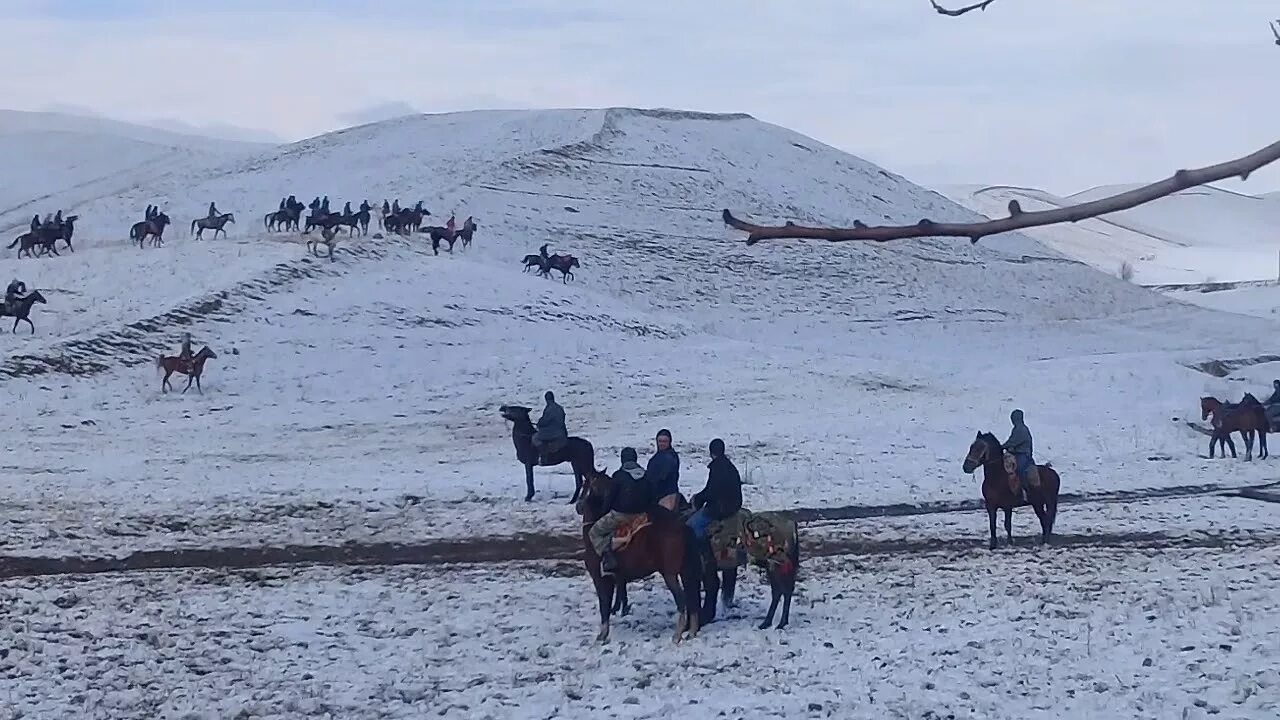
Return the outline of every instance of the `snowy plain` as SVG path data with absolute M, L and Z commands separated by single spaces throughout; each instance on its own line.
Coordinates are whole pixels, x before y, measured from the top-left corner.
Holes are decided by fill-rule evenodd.
M 548 564 L 439 569 L 389 568 L 134 573 L 126 582 L 100 577 L 10 581 L 2 589 L 12 620 L 0 624 L 0 672 L 9 677 L 5 717 L 47 717 L 640 718 L 689 717 L 814 718 L 1265 718 L 1280 713 L 1280 552 L 1272 548 L 1243 550 L 1118 550 L 821 559 L 808 563 L 787 631 L 754 629 L 768 596 L 754 572 L 740 582 L 739 607 L 680 646 L 672 645 L 670 597 L 656 581 L 633 587 L 633 614 L 617 620 L 610 645 L 596 646 L 588 581 L 571 567 Z
M 1276 281 L 1280 276 L 1280 235 L 1274 230 L 1280 223 L 1280 197 L 1247 195 L 1210 185 L 1186 190 L 1143 206 L 1075 223 L 1027 229 L 1024 233 L 1067 256 L 1085 262 L 1105 273 L 1118 274 L 1123 263 L 1132 266 L 1132 281 L 1146 285 L 1198 284 L 1249 281 Z M 1025 210 L 1044 210 L 1091 201 L 1140 187 L 1136 184 L 1103 186 L 1061 197 L 1040 189 L 1011 186 L 947 186 L 943 191 L 958 203 L 990 217 L 1006 217 L 1009 202 L 1016 199 Z
M 745 116 L 612 109 L 476 112 L 402 118 L 247 154 L 234 147 L 207 164 L 120 176 L 127 188 L 49 192 L 51 206 L 81 214 L 85 242 L 74 255 L 37 261 L 0 258 L 0 271 L 49 292 L 34 334 L 0 335 L 0 388 L 23 418 L 23 436 L 0 457 L 0 551 L 7 555 L 123 556 L 141 549 L 384 542 L 578 532 L 567 468 L 537 470 L 539 496 L 523 503 L 523 478 L 499 404 L 534 405 L 552 388 L 567 408 L 570 432 L 590 438 L 603 468 L 628 444 L 647 455 L 659 426 L 673 430 L 686 493 L 702 487 L 707 441 L 720 435 L 746 478 L 746 505 L 760 509 L 974 500 L 980 481 L 959 468 L 976 430 L 1007 434 L 1009 410 L 1025 409 L 1041 460 L 1051 460 L 1072 494 L 1212 484 L 1226 489 L 1275 481 L 1270 461 L 1206 460 L 1197 397 L 1265 391 L 1272 362 L 1214 377 L 1194 365 L 1270 353 L 1275 320 L 1189 306 L 1119 279 L 1024 235 L 883 245 L 768 243 L 749 249 L 719 221 L 721 207 L 762 222 L 835 223 L 978 219 L 976 213 L 844 152 Z M 1276 682 L 1274 504 L 1219 496 L 1062 507 L 1058 531 L 1073 536 L 1163 532 L 1189 547 L 1166 550 L 1106 547 L 989 554 L 963 545 L 950 554 L 818 559 L 807 569 L 793 635 L 757 634 L 744 622 L 710 628 L 696 651 L 668 648 L 666 597 L 647 585 L 612 650 L 589 646 L 595 611 L 585 578 L 548 576 L 545 566 L 454 569 L 256 570 L 257 582 L 213 570 L 8 580 L 0 588 L 14 604 L 7 674 L 25 716 L 54 717 L 75 704 L 107 717 L 265 715 L 418 716 L 425 701 L 434 713 L 526 718 L 529 707 L 576 718 L 608 702 L 620 718 L 670 715 L 640 683 L 714 683 L 705 702 L 732 715 L 1055 717 L 1126 707 L 1134 716 L 1259 717 Z M 264 234 L 260 219 L 287 193 L 336 201 L 424 200 L 435 221 L 474 214 L 480 226 L 473 247 L 435 257 L 422 239 L 342 239 L 336 263 L 307 258 L 297 236 Z M 985 542 L 986 515 L 976 512 L 813 525 L 806 538 Z M 219 353 L 204 375 L 204 394 L 162 394 L 153 355 L 174 352 L 184 329 Z M 140 250 L 123 239 L 148 202 L 160 202 L 177 220 L 165 248 Z M 520 258 L 545 242 L 582 260 L 569 284 L 521 272 Z M 186 227 L 213 200 L 238 216 L 229 239 L 191 241 Z M 89 375 L 6 371 L 92 350 L 106 367 Z M 759 651 L 771 664 L 765 679 L 709 674 Z M 1170 600 L 1146 625 L 1129 615 L 1162 596 Z M 1251 613 L 1244 640 L 1222 640 L 1241 611 Z M 1034 618 L 1028 639 L 1007 629 L 1018 613 Z M 653 672 L 675 658 L 690 668 L 672 679 Z M 1056 616 L 1018 594 L 1083 612 Z M 785 693 L 813 672 L 813 697 Z M 1019 538 L 1033 534 L 1030 512 L 1015 515 Z M 84 598 L 64 613 L 54 601 L 70 591 Z M 176 307 L 194 308 L 171 324 L 155 320 Z M 907 646 L 940 654 L 908 658 Z

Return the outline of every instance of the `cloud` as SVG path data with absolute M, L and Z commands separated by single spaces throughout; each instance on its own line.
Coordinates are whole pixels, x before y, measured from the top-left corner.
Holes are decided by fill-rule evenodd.
M 264 128 L 293 140 L 402 110 L 435 112 L 473 107 L 656 106 L 745 113 L 804 132 L 924 183 L 1007 182 L 1067 192 L 1098 184 L 1158 179 L 1181 167 L 1217 162 L 1273 142 L 1280 98 L 1273 92 L 1280 56 L 1265 22 L 1275 14 L 1272 1 L 1167 0 L 1150 8 L 1107 0 L 1054 3 L 1008 0 L 960 18 L 939 17 L 925 2 L 810 0 L 800 13 L 787 4 L 717 0 L 618 3 L 613 0 L 486 0 L 481 4 L 440 0 L 227 0 L 208 7 L 155 0 L 10 0 L 0 11 L 8 40 L 0 49 L 0 64 L 24 70 L 0 76 L 0 94 L 11 102 L 56 100 L 124 119 L 171 117 L 190 124 Z M 1280 169 L 1269 169 L 1243 187 L 1257 192 L 1280 186 Z M 121 37 L 147 37 L 146 52 L 121 52 Z

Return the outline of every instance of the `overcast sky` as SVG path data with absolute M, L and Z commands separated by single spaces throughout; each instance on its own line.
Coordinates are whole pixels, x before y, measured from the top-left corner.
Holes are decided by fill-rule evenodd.
M 290 140 L 404 112 L 483 108 L 634 106 L 746 112 L 853 152 L 922 183 L 1010 183 L 1068 192 L 1100 184 L 1159 179 L 1178 167 L 1212 163 L 1248 152 L 1280 138 L 1280 52 L 1266 23 L 1280 14 L 1276 0 L 997 0 L 988 10 L 953 19 L 936 15 L 925 0 L 645 0 L 219 0 L 206 3 L 152 0 L 1 0 L 0 104 L 14 109 L 81 108 L 132 121 L 176 120 L 196 126 L 232 126 L 263 130 Z M 1280 188 L 1280 167 L 1241 186 L 1255 192 Z

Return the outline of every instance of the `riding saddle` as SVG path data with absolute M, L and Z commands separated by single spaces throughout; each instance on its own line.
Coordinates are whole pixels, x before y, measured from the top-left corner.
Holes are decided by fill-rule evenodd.
M 1004 456 L 1004 467 L 1009 478 L 1010 486 L 1011 490 L 1016 494 L 1020 494 L 1021 490 L 1021 482 L 1017 472 L 1017 463 L 1016 458 L 1013 454 L 1006 453 Z M 1033 488 L 1039 488 L 1040 484 L 1038 469 L 1038 465 L 1033 461 L 1027 473 L 1027 481 L 1029 486 Z
M 615 553 L 626 548 L 638 532 L 652 524 L 652 520 L 647 513 L 642 513 L 620 524 L 613 534 L 613 542 Z

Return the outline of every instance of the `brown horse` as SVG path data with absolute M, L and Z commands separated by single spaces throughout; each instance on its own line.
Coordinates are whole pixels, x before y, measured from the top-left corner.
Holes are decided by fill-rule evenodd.
M 1024 502 L 1014 491 L 1011 478 L 1006 469 L 1002 445 L 995 436 L 989 433 L 979 432 L 970 447 L 962 466 L 965 473 L 972 473 L 979 466 L 983 467 L 984 476 L 981 490 L 989 518 L 990 540 L 990 549 L 994 550 L 997 546 L 996 521 L 997 510 L 1004 510 L 1004 525 L 1010 545 L 1012 544 L 1011 517 L 1013 508 L 1030 503 L 1038 517 L 1042 528 L 1042 543 L 1049 544 L 1056 517 L 1060 484 L 1059 474 L 1048 464 L 1037 465 L 1040 487 L 1030 486 L 1026 489 L 1028 502 Z
M 1230 404 L 1224 403 L 1211 396 L 1201 397 L 1202 421 L 1212 416 L 1213 433 L 1210 440 L 1209 457 L 1213 459 L 1215 442 L 1223 447 L 1223 458 L 1229 445 L 1233 458 L 1238 457 L 1229 436 L 1233 432 L 1240 432 L 1246 443 L 1246 461 L 1252 461 L 1253 439 L 1254 432 L 1258 432 L 1259 448 L 1259 458 L 1269 457 L 1266 438 L 1269 425 L 1264 406 L 1251 394 L 1246 393 L 1240 404 Z
M 139 243 L 140 248 L 144 247 L 147 238 L 152 237 L 154 246 L 158 247 L 163 245 L 163 235 L 165 227 L 172 222 L 166 213 L 160 212 L 150 219 L 133 224 L 130 230 L 130 239 Z
M 577 512 L 581 515 L 585 565 L 597 594 L 601 623 L 597 641 L 608 642 L 610 618 L 616 583 L 643 579 L 655 573 L 661 574 L 676 604 L 677 617 L 674 641 L 679 644 L 686 632 L 693 638 L 698 634 L 701 603 L 700 580 L 702 568 L 696 541 L 687 525 L 677 514 L 655 504 L 649 512 L 651 523 L 635 532 L 627 546 L 617 552 L 617 569 L 612 576 L 604 576 L 601 571 L 601 559 L 590 542 L 589 529 L 603 514 L 601 506 L 613 481 L 608 474 L 592 469 L 588 471 L 583 494 L 577 505 Z
M 188 375 L 189 379 L 183 391 L 183 395 L 189 389 L 194 381 L 198 391 L 201 395 L 200 379 L 206 360 L 218 357 L 210 347 L 205 346 L 191 358 L 190 367 L 185 360 L 176 356 L 160 356 L 157 360 L 157 368 L 163 368 L 165 372 L 162 382 L 162 392 L 166 392 L 166 388 L 172 389 L 168 379 L 175 372 Z
M 223 213 L 223 214 L 211 217 L 197 218 L 192 221 L 191 226 L 191 231 L 194 235 L 196 240 L 201 240 L 203 231 L 210 229 L 214 231 L 214 240 L 220 231 L 226 237 L 225 225 L 228 223 L 235 223 L 234 213 Z

